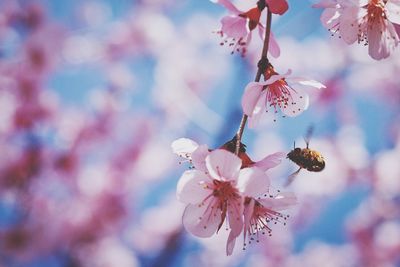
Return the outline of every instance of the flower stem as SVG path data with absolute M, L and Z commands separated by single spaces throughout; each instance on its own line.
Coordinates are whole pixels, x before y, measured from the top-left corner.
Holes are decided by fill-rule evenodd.
M 267 18 L 266 22 L 265 37 L 262 51 L 261 58 L 258 64 L 258 68 L 255 79 L 255 82 L 259 82 L 261 78 L 262 73 L 264 72 L 266 67 L 268 66 L 268 61 L 269 63 L 267 56 L 269 45 L 271 24 L 272 14 L 268 6 Z M 247 122 L 248 116 L 245 114 L 243 114 L 238 130 L 236 134 L 236 145 L 235 154 L 238 155 L 239 153 L 241 141 L 245 126 Z

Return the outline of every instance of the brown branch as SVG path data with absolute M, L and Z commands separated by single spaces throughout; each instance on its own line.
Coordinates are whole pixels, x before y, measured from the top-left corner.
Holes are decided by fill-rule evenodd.
M 267 55 L 269 47 L 270 35 L 271 24 L 272 14 L 268 6 L 267 20 L 266 23 L 265 37 L 262 52 L 261 58 L 258 64 L 258 68 L 257 73 L 255 78 L 255 82 L 259 82 L 262 74 L 265 70 L 268 65 L 268 60 Z M 248 116 L 245 114 L 243 114 L 238 130 L 236 134 L 236 145 L 235 154 L 238 155 L 239 153 L 241 141 L 245 126 L 247 122 Z

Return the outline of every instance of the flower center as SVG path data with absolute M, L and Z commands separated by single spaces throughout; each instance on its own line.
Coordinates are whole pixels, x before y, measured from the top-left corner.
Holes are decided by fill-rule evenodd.
M 269 105 L 274 107 L 275 113 L 277 113 L 277 107 L 282 108 L 286 108 L 290 104 L 294 104 L 296 103 L 291 103 L 292 99 L 291 94 L 291 90 L 295 92 L 293 88 L 288 85 L 284 78 L 281 78 L 273 83 L 265 86 L 263 90 L 267 90 L 267 101 Z M 279 75 L 274 69 L 270 63 L 263 74 L 266 81 L 275 75 Z
M 281 79 L 276 81 L 270 85 L 267 86 L 267 101 L 269 102 L 269 106 L 273 106 L 275 110 L 275 114 L 277 111 L 277 107 L 282 108 L 280 109 L 285 108 L 290 104 L 294 104 L 296 103 L 291 103 L 292 99 L 290 90 L 291 90 L 295 91 L 289 86 L 285 80 L 286 79 Z
M 214 180 L 213 183 L 214 186 L 213 191 L 213 196 L 219 198 L 220 202 L 223 202 L 233 198 L 239 197 L 239 195 L 237 189 L 233 187 L 231 183 L 229 182 Z

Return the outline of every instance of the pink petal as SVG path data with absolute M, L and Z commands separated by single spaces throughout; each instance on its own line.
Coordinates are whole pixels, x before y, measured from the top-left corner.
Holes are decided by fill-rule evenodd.
M 249 32 L 248 28 L 247 27 L 247 20 L 244 18 L 237 16 L 232 15 L 230 16 L 226 16 L 221 19 L 222 29 L 221 27 L 222 32 L 228 36 L 229 37 L 239 39 L 245 37 Z
M 266 100 L 267 102 L 266 94 L 266 90 L 263 90 L 257 102 L 253 111 L 253 113 L 248 119 L 248 126 L 249 128 L 253 128 L 257 126 L 258 125 L 262 115 L 266 109 Z
M 280 164 L 282 160 L 286 155 L 286 153 L 282 152 L 278 152 L 267 156 L 261 160 L 255 163 L 254 167 L 255 166 L 259 168 L 263 171 L 267 171 L 267 170 L 276 166 Z
M 320 1 L 320 2 L 313 5 L 311 6 L 314 8 L 331 8 L 336 6 L 337 5 L 337 1 L 335 0 L 324 0 Z
M 237 188 L 243 195 L 251 197 L 257 197 L 263 194 L 269 190 L 270 182 L 269 177 L 265 173 L 265 172 L 260 169 L 256 167 L 252 167 L 250 168 L 245 168 L 240 171 L 239 177 L 237 183 Z
M 190 139 L 186 138 L 180 138 L 172 142 L 171 147 L 174 153 L 179 155 L 180 156 L 186 157 L 189 155 L 198 148 L 199 145 L 194 141 Z
M 272 13 L 281 15 L 285 13 L 288 9 L 289 7 L 287 2 L 285 1 L 287 0 L 265 0 L 268 6 L 268 7 Z
M 251 116 L 252 116 L 257 103 L 258 102 L 261 95 L 262 89 L 263 86 L 256 82 L 251 82 L 246 86 L 242 99 L 242 105 L 243 111 L 246 115 Z
M 206 187 L 206 182 L 210 180 L 208 176 L 202 172 L 197 170 L 188 170 L 183 173 L 178 182 L 177 187 L 177 199 L 183 203 L 192 204 L 196 204 L 200 203 L 208 196 L 213 192 Z
M 213 198 L 211 198 L 203 205 L 195 205 L 189 204 L 185 209 L 182 219 L 183 224 L 186 230 L 196 236 L 201 237 L 209 237 L 213 235 L 217 230 L 218 226 L 221 221 L 221 210 L 213 206 Z
M 277 211 L 289 208 L 289 207 L 294 205 L 297 204 L 297 197 L 291 192 L 286 192 L 284 193 L 279 193 L 276 197 L 272 198 L 259 199 L 261 200 L 258 201 L 265 207 Z
M 391 1 L 389 0 L 386 4 L 386 13 L 388 20 L 392 22 L 393 23 L 400 24 L 400 1 Z
M 227 242 L 226 251 L 227 255 L 231 255 L 233 251 L 235 244 L 236 238 L 241 232 L 243 228 L 243 215 L 242 217 L 244 207 L 243 206 L 243 199 L 242 198 L 235 200 L 231 200 L 228 205 L 227 211 L 228 213 L 228 220 L 231 231 L 230 231 Z
M 211 2 L 216 3 L 217 3 L 223 6 L 228 10 L 235 14 L 238 14 L 243 13 L 235 7 L 231 2 L 232 1 L 226 0 L 210 0 Z
M 230 235 L 234 236 L 232 237 L 236 237 L 242 232 L 243 226 L 243 208 L 244 210 L 243 203 L 243 199 L 241 198 L 239 199 L 234 201 L 230 201 L 228 207 L 227 205 L 228 218 L 229 226 L 231 230 Z
M 205 159 L 208 155 L 210 153 L 209 149 L 207 145 L 201 145 L 193 152 L 191 156 L 192 160 L 192 163 L 195 168 L 195 169 L 200 170 L 204 172 L 206 172 L 207 169 L 206 168 Z
M 385 20 L 383 25 L 379 23 L 372 24 L 372 26 L 368 28 L 368 36 L 369 54 L 372 58 L 376 60 L 380 60 L 388 57 L 393 49 L 398 44 L 399 40 L 394 28 L 393 24 Z M 397 41 L 396 39 L 397 36 Z
M 233 250 L 235 246 L 236 238 L 232 232 L 232 230 L 229 234 L 226 247 L 226 252 L 227 256 L 233 255 L 232 254 Z
M 299 77 L 291 77 L 286 79 L 287 81 L 296 82 L 302 85 L 313 87 L 317 89 L 327 88 L 326 87 L 326 86 L 321 83 L 317 81 L 303 78 Z
M 269 51 L 269 52 L 274 58 L 278 58 L 280 55 L 280 49 L 279 44 L 278 44 L 274 35 L 271 30 L 270 36 Z
M 241 159 L 234 154 L 228 151 L 220 149 L 218 149 L 211 152 L 206 158 L 206 166 L 210 176 L 217 180 L 226 181 L 236 181 L 242 164 Z
M 286 116 L 293 117 L 300 115 L 303 111 L 307 109 L 309 105 L 309 98 L 307 94 L 303 92 L 299 91 L 297 92 L 292 92 L 291 95 L 292 99 L 291 99 L 286 107 L 282 108 L 282 111 Z
M 359 7 L 351 7 L 344 9 L 340 17 L 340 34 L 343 39 L 347 44 L 351 44 L 358 40 L 359 29 L 357 19 L 358 19 Z
M 250 202 L 249 203 L 245 205 L 244 210 L 244 240 L 246 240 L 246 238 L 247 232 L 250 227 L 250 221 L 252 217 L 254 209 L 255 202 L 254 198 L 250 198 Z
M 340 15 L 339 11 L 335 8 L 327 8 L 322 12 L 321 17 L 320 19 L 325 28 L 330 29 L 334 28 L 339 24 L 340 20 Z

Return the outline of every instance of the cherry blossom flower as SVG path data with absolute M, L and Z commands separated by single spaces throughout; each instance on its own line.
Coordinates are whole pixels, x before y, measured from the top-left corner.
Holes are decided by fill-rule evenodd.
M 252 37 L 252 31 L 257 28 L 261 39 L 264 39 L 264 26 L 259 22 L 262 10 L 266 7 L 261 2 L 255 7 L 245 12 L 239 10 L 228 0 L 209 0 L 211 1 L 220 4 L 226 8 L 231 14 L 222 18 L 221 21 L 222 26 L 220 31 L 218 32 L 224 40 L 221 45 L 227 44 L 232 48 L 232 55 L 235 51 L 240 53 L 243 57 L 246 54 L 247 48 L 251 41 Z M 279 57 L 280 53 L 280 49 L 271 31 L 269 52 L 274 58 Z M 276 9 L 280 10 L 281 8 L 277 6 Z
M 291 72 L 290 68 L 287 73 L 282 75 L 276 73 L 271 65 L 267 69 L 265 76 L 267 81 L 261 82 L 251 82 L 246 86 L 244 94 L 242 98 L 242 107 L 244 112 L 249 118 L 249 127 L 253 128 L 256 126 L 264 110 L 269 111 L 268 108 L 273 107 L 275 113 L 278 113 L 278 108 L 282 111 L 284 115 L 291 117 L 297 116 L 307 109 L 309 104 L 309 100 L 308 95 L 299 88 L 295 89 L 291 86 L 296 84 L 306 86 L 313 87 L 318 89 L 325 88 L 324 85 L 316 81 L 298 77 L 290 77 Z
M 400 24 L 400 2 L 396 0 L 362 0 L 358 1 L 344 0 L 324 0 L 313 6 L 319 8 L 326 8 L 321 16 L 321 20 L 324 26 L 334 33 L 340 32 L 340 35 L 347 44 L 352 44 L 357 41 L 368 46 L 369 54 L 373 59 L 380 60 L 388 57 L 393 50 L 399 45 L 400 40 L 394 24 Z
M 243 228 L 243 199 L 240 193 L 245 193 L 249 195 L 257 194 L 261 190 L 267 188 L 269 184 L 268 178 L 263 171 L 257 168 L 247 168 L 241 169 L 242 162 L 239 157 L 230 152 L 220 149 L 212 151 L 205 160 L 207 170 L 206 172 L 195 169 L 184 172 L 179 181 L 177 187 L 177 196 L 180 201 L 188 204 L 183 215 L 183 223 L 185 228 L 194 235 L 200 237 L 209 237 L 219 230 L 227 217 L 230 230 L 226 249 L 227 255 L 231 254 L 233 249 L 236 237 L 240 234 Z

